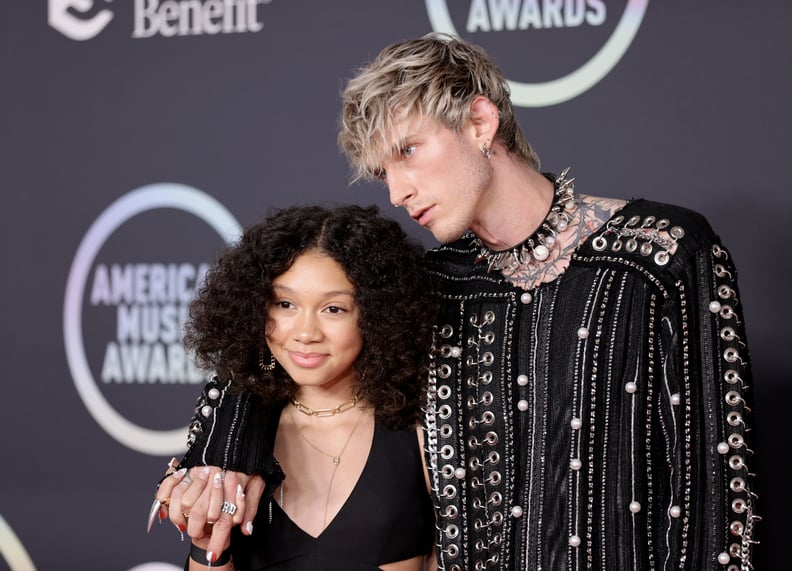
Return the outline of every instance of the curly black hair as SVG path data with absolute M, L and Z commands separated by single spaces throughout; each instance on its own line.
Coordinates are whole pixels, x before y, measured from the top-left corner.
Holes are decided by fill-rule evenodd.
M 270 353 L 265 343 L 268 304 L 273 298 L 272 281 L 288 270 L 299 255 L 315 249 L 337 261 L 354 287 L 364 348 L 355 363 L 360 377 L 359 395 L 374 407 L 377 420 L 393 427 L 404 427 L 417 423 L 424 400 L 435 308 L 434 289 L 424 263 L 422 246 L 406 235 L 398 223 L 380 216 L 377 208 L 350 205 L 330 209 L 319 206 L 298 206 L 280 210 L 260 223 L 247 228 L 237 243 L 229 247 L 210 271 L 190 306 L 184 339 L 186 347 L 194 353 L 199 367 L 213 371 L 221 381 L 231 381 L 231 390 L 249 390 L 258 395 L 265 406 L 284 404 L 296 393 L 297 386 L 279 365 L 271 372 L 262 371 L 259 361 L 270 363 Z

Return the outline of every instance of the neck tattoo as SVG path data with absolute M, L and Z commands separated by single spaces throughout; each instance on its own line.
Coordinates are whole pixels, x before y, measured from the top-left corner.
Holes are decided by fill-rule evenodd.
M 578 205 L 574 190 L 574 178 L 566 179 L 569 168 L 567 168 L 554 180 L 554 197 L 547 215 L 545 219 L 535 231 L 522 242 L 506 250 L 500 251 L 494 251 L 487 247 L 480 238 L 473 236 L 473 244 L 479 251 L 475 262 L 488 262 L 488 271 L 496 270 L 511 272 L 521 266 L 529 268 L 539 266 L 550 257 L 551 251 L 558 243 L 558 236 L 569 228 Z

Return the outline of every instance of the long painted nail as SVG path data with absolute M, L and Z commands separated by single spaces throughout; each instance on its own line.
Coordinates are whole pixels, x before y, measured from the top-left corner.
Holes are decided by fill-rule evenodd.
M 219 471 L 214 477 L 213 484 L 215 488 L 221 488 L 223 483 L 222 475 Z
M 210 551 L 208 552 L 207 553 L 206 558 L 209 563 L 213 563 L 216 559 L 216 557 L 214 553 Z
M 244 491 L 241 485 L 242 484 L 238 484 L 237 491 L 237 499 L 243 499 L 245 496 Z
M 245 526 L 247 531 L 249 535 L 252 535 L 253 531 L 253 523 L 249 521 L 250 522 L 247 522 Z

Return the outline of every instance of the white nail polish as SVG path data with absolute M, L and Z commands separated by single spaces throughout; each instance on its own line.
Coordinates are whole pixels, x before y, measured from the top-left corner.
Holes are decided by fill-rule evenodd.
M 219 489 L 222 485 L 222 476 L 219 472 L 215 474 L 214 479 L 214 487 Z
M 242 484 L 238 484 L 237 491 L 237 498 L 240 499 L 244 498 L 245 496 L 243 489 L 241 485 Z
M 253 529 L 253 523 L 251 522 L 247 522 L 246 525 L 246 529 L 248 533 L 252 535 Z
M 212 563 L 214 558 L 214 556 L 213 552 L 209 551 L 206 555 L 206 558 L 209 563 Z

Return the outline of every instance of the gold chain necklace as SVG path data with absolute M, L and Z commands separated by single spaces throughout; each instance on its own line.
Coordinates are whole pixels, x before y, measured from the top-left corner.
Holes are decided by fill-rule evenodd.
M 322 531 L 327 527 L 327 517 L 332 487 L 341 459 L 360 423 L 364 415 L 362 411 L 338 454 L 334 455 L 328 453 L 318 447 L 304 434 L 302 429 L 298 426 L 293 411 L 289 409 L 290 414 L 296 430 L 299 436 L 311 447 L 316 451 L 332 459 L 333 469 L 329 482 L 323 516 L 323 520 Z M 284 506 L 284 483 L 282 483 L 280 497 L 282 510 Z M 355 396 L 354 403 L 346 409 L 352 408 L 360 398 Z M 295 408 L 301 409 L 295 403 Z M 334 409 L 323 409 L 326 410 L 336 410 Z M 323 415 L 327 417 L 332 415 Z
M 320 417 L 328 417 L 345 412 L 356 406 L 356 405 L 360 400 L 360 396 L 356 395 L 353 399 L 344 402 L 335 407 L 319 409 L 314 409 L 307 406 L 302 403 L 294 397 L 291 398 L 291 404 L 299 411 L 309 416 Z

